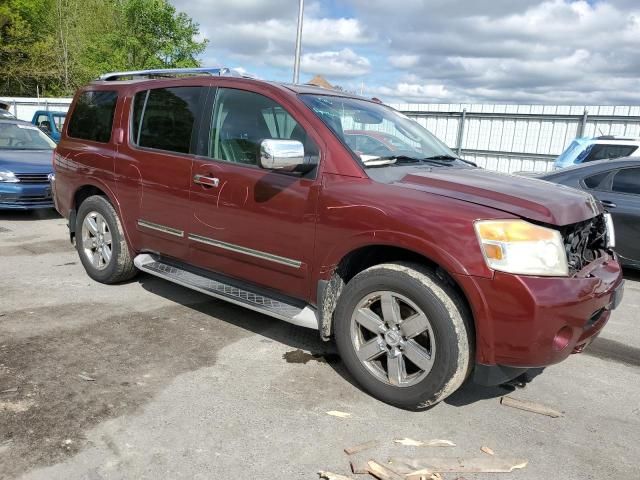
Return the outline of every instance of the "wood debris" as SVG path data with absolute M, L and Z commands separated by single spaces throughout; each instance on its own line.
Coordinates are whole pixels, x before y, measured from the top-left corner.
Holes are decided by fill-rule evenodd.
M 406 480 L 443 480 L 443 477 L 437 472 L 433 473 L 429 473 L 425 471 L 421 472 L 413 472 L 413 473 L 406 476 L 405 477 Z
M 95 381 L 95 379 L 83 373 L 79 374 L 78 373 L 78 377 L 82 379 L 82 380 L 89 381 Z
M 351 413 L 349 413 L 338 411 L 327 411 L 329 412 L 325 412 L 329 415 L 341 418 L 347 418 L 351 417 Z
M 491 448 L 484 446 L 482 446 L 480 450 L 484 453 L 488 454 L 489 455 L 495 455 L 495 453 Z
M 558 411 L 544 405 L 524 400 L 517 399 L 509 396 L 502 396 L 500 402 L 501 404 L 507 406 L 514 408 L 544 415 L 554 418 L 562 417 L 564 415 Z
M 405 438 L 401 439 L 395 439 L 394 442 L 405 446 L 414 446 L 418 447 L 424 445 L 424 442 L 419 441 L 408 438 Z
M 374 461 L 368 461 L 368 472 L 380 480 L 405 480 L 404 476 L 397 473 L 389 468 L 378 463 Z
M 351 478 L 340 474 L 336 474 L 331 472 L 325 471 L 319 471 L 318 474 L 320 479 L 329 480 L 352 480 Z
M 9 388 L 2 391 L 0 391 L 0 394 L 10 393 L 14 393 L 18 391 L 18 387 L 11 387 L 13 388 Z
M 394 442 L 405 446 L 411 446 L 420 447 L 424 446 L 431 447 L 455 447 L 456 444 L 448 440 L 436 439 L 425 442 L 415 440 L 408 438 L 404 438 L 402 439 L 395 439 Z
M 448 440 L 437 439 L 429 441 L 425 445 L 425 446 L 432 447 L 454 447 L 457 445 L 456 444 Z
M 357 474 L 369 474 L 368 465 L 368 457 L 360 456 L 355 456 L 350 458 L 350 465 L 352 473 Z
M 391 462 L 395 470 L 401 474 L 414 476 L 413 480 L 421 475 L 429 474 L 434 472 L 443 473 L 509 473 L 517 469 L 521 469 L 526 467 L 528 461 L 524 459 L 506 458 L 491 456 L 484 457 L 470 458 L 408 458 L 404 457 L 392 458 Z
M 347 455 L 353 455 L 358 453 L 372 448 L 378 445 L 379 443 L 378 441 L 374 440 L 371 441 L 363 443 L 350 447 L 345 448 L 344 451 Z

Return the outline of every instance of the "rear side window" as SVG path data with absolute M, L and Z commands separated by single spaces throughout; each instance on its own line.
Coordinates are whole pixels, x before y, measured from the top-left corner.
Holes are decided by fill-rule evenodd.
M 585 161 L 592 161 L 625 157 L 630 155 L 639 147 L 631 145 L 617 145 L 595 144 L 587 160 Z
M 173 87 L 175 88 L 156 89 L 137 93 L 134 100 L 132 123 L 132 142 L 142 147 L 150 148 L 180 153 L 187 153 L 191 151 L 192 136 L 194 132 L 194 126 L 200 110 L 203 87 Z
M 74 138 L 106 143 L 110 140 L 117 97 L 117 91 L 87 91 L 81 94 L 77 101 L 71 118 L 69 122 L 68 135 Z
M 640 195 L 640 168 L 629 168 L 627 169 L 623 169 L 616 173 L 613 179 L 612 190 L 616 192 L 623 193 Z

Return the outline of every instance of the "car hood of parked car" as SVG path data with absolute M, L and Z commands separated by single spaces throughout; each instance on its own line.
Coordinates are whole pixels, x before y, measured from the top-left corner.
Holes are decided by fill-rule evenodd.
M 53 172 L 52 159 L 52 150 L 8 150 L 0 149 L 0 170 L 5 170 L 16 173 L 49 173 Z
M 486 206 L 539 222 L 561 226 L 575 223 L 589 219 L 603 212 L 602 206 L 590 194 L 571 188 L 532 178 L 521 177 L 489 171 L 479 168 L 445 168 L 433 168 L 427 171 L 419 170 L 409 173 L 395 184 L 402 186 Z

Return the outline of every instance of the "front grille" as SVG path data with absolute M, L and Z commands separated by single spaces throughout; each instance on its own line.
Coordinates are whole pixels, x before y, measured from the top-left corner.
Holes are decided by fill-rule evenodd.
M 49 174 L 46 173 L 42 174 L 26 174 L 16 173 L 15 175 L 18 180 L 22 183 L 28 183 L 32 184 L 37 183 L 49 183 Z
M 561 229 L 568 261 L 569 272 L 572 276 L 590 263 L 603 255 L 603 253 L 606 248 L 606 223 L 603 215 L 599 215 L 591 219 L 564 227 Z

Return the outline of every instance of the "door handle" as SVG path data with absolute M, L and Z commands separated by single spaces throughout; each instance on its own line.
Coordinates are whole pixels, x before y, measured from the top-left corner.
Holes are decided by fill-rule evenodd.
M 607 200 L 601 200 L 602 204 L 606 207 L 611 208 L 616 208 L 617 206 L 614 202 Z
M 214 177 L 210 177 L 198 174 L 193 177 L 193 182 L 207 187 L 218 187 L 219 185 L 219 179 Z

